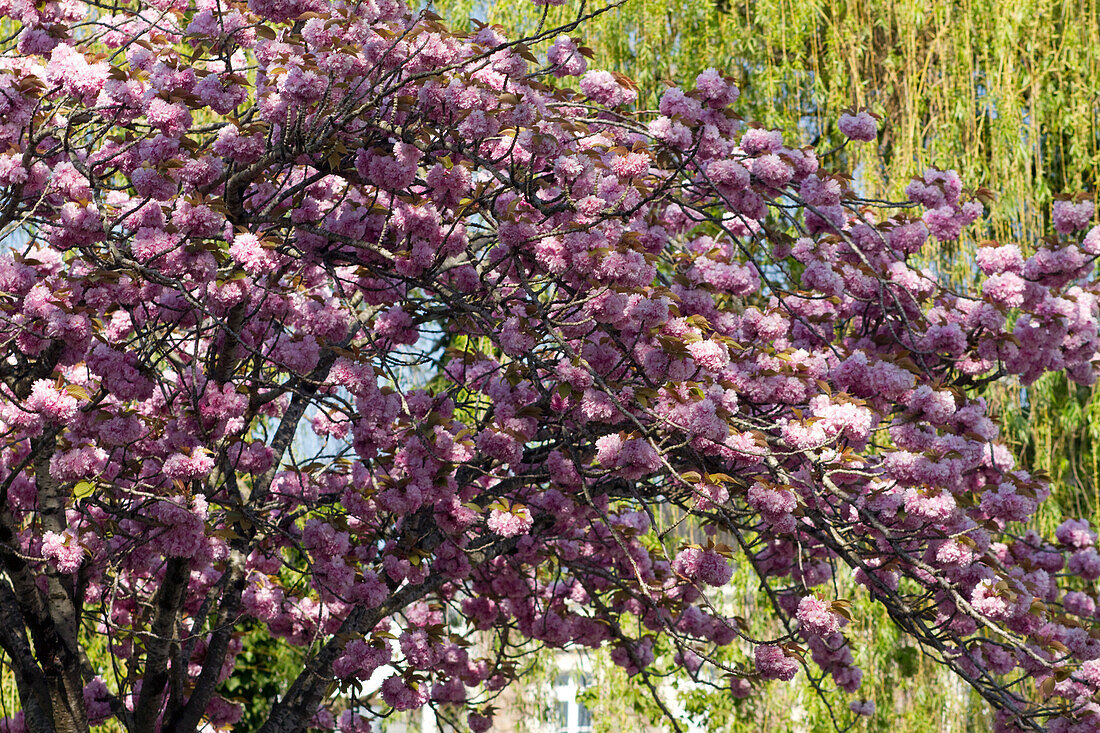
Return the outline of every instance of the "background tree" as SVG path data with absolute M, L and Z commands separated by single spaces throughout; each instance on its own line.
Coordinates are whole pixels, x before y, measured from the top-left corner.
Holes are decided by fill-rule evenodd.
M 1021 530 L 1048 492 L 1043 481 L 1016 467 L 976 391 L 1011 374 L 1028 384 L 1050 370 L 1090 383 L 1098 344 L 1096 284 L 1088 279 L 1100 242 L 1089 202 L 1055 204 L 1053 235 L 1027 256 L 1013 245 L 980 248 L 981 288 L 962 290 L 909 263 L 928 238 L 952 242 L 984 209 L 953 172 L 927 171 L 895 205 L 863 197 L 813 151 L 738 117 L 736 85 L 712 69 L 661 95 L 659 111 L 639 112 L 631 80 L 587 67 L 569 23 L 510 42 L 491 26 L 462 34 L 396 3 L 255 2 L 248 6 L 45 4 L 7 9 L 20 26 L 1 58 L 3 229 L 31 240 L 0 262 L 4 336 L 0 636 L 29 731 L 82 731 L 106 721 L 133 731 L 230 727 L 243 712 L 225 697 L 244 643 L 294 645 L 305 660 L 260 729 L 362 728 L 363 716 L 437 705 L 484 731 L 494 695 L 507 684 L 526 645 L 603 647 L 679 728 L 658 692 L 657 651 L 672 650 L 683 673 L 746 697 L 767 680 L 789 680 L 804 668 L 815 684 L 854 692 L 861 682 L 843 630 L 851 608 L 831 580 L 846 565 L 899 628 L 997 708 L 1002 729 L 1095 725 L 1100 650 L 1090 634 L 1100 562 L 1088 524 L 1067 520 L 1050 540 Z M 730 582 L 730 556 L 746 556 L 781 630 L 718 609 L 707 592 Z M 875 119 L 855 109 L 838 120 L 852 141 L 875 140 Z M 360 699 L 361 681 L 388 663 L 379 701 Z M 683 544 L 674 529 L 690 518 L 705 529 L 707 542 Z M 579 94 L 548 82 L 579 75 Z M 489 638 L 481 649 L 467 643 L 472 629 Z

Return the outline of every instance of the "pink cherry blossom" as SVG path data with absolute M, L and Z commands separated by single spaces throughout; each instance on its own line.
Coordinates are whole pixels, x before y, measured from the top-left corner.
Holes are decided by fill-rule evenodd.
M 877 135 L 877 122 L 867 110 L 860 110 L 856 115 L 846 111 L 839 116 L 838 127 L 841 133 L 852 140 L 867 142 L 873 141 Z

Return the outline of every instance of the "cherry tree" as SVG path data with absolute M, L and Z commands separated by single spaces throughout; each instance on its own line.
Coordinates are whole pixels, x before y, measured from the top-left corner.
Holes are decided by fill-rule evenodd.
M 857 692 L 861 677 L 844 631 L 850 612 L 831 579 L 850 572 L 895 623 L 996 707 L 1001 730 L 1093 731 L 1100 727 L 1096 533 L 1083 521 L 1067 520 L 1051 538 L 1026 528 L 1049 487 L 1013 462 L 979 393 L 985 384 L 1061 370 L 1082 384 L 1096 376 L 1098 285 L 1089 278 L 1100 242 L 1089 199 L 1059 200 L 1048 240 L 977 248 L 974 288 L 951 288 L 919 264 L 920 248 L 956 238 L 982 215 L 985 191 L 967 191 L 952 171 L 927 170 L 898 202 L 863 200 L 829 158 L 737 116 L 737 88 L 714 69 L 665 92 L 657 110 L 640 110 L 629 78 L 591 68 L 574 23 L 514 41 L 492 26 L 459 33 L 395 0 L 301 0 L 102 2 L 2 0 L 6 34 L 0 59 L 0 220 L 9 250 L 0 260 L 0 428 L 0 644 L 22 705 L 5 730 L 84 731 L 108 721 L 134 732 L 232 728 L 242 708 L 221 695 L 249 627 L 302 651 L 306 662 L 275 703 L 262 731 L 365 730 L 371 716 L 432 705 L 476 732 L 491 726 L 491 701 L 516 673 L 515 653 L 530 646 L 603 648 L 663 705 L 653 671 L 655 640 L 672 645 L 684 676 L 720 681 L 734 697 L 760 693 L 766 682 L 808 673 L 822 691 Z M 762 639 L 751 620 L 723 614 L 715 601 L 734 561 L 756 572 L 781 632 Z M 878 123 L 866 110 L 850 110 L 837 123 L 852 142 L 874 141 Z M 356 701 L 360 682 L 385 669 L 379 700 Z M 706 530 L 707 545 L 683 542 L 685 523 Z

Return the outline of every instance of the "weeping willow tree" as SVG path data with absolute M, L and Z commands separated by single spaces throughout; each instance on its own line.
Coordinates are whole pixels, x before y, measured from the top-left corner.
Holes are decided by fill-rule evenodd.
M 840 144 L 835 122 L 843 108 L 865 105 L 881 116 L 879 145 L 843 149 L 838 163 L 856 170 L 869 194 L 895 198 L 914 175 L 931 166 L 956 168 L 970 187 L 985 186 L 998 193 L 985 225 L 971 236 L 1018 242 L 1026 249 L 1049 229 L 1049 210 L 1056 192 L 1095 191 L 1100 167 L 1100 0 L 712 0 L 629 0 L 577 30 L 601 67 L 626 74 L 639 84 L 640 104 L 655 107 L 667 79 L 686 80 L 712 66 L 738 78 L 744 115 L 810 143 Z M 1100 390 L 1075 387 L 1060 375 L 1049 375 L 1027 388 L 1016 386 L 988 394 L 1001 415 L 1005 436 L 1028 467 L 1050 474 L 1055 491 L 1039 520 L 1048 530 L 1065 516 L 1085 516 L 1100 524 Z M 970 690 L 956 689 L 943 671 L 900 642 L 879 609 L 857 597 L 862 627 L 851 629 L 866 676 L 860 693 L 878 702 L 878 712 L 858 729 L 900 733 L 989 730 L 988 711 Z M 830 717 L 807 683 L 773 690 L 758 699 L 737 701 L 705 690 L 679 691 L 694 721 L 709 730 L 826 730 Z M 586 696 L 600 731 L 630 728 L 653 713 L 612 664 L 596 663 L 598 682 Z M 513 34 L 532 30 L 542 22 L 543 9 L 526 0 L 435 0 L 434 9 L 456 24 L 470 15 L 500 25 Z M 973 278 L 972 242 L 963 242 L 931 252 L 931 264 L 960 282 Z M 574 0 L 549 10 L 548 24 L 576 12 Z M 741 589 L 748 598 L 755 592 L 748 576 Z
M 1005 390 L 1003 394 L 993 395 L 994 405 L 1000 408 L 1002 433 L 1024 463 L 1031 469 L 1044 472 L 1050 476 L 1054 491 L 1051 498 L 1041 509 L 1037 518 L 1043 530 L 1051 530 L 1066 517 L 1087 517 L 1095 526 L 1100 524 L 1100 390 L 1096 387 L 1080 387 L 1065 380 L 1045 376 L 1029 387 Z M 1022 402 L 1023 409 L 1014 408 Z

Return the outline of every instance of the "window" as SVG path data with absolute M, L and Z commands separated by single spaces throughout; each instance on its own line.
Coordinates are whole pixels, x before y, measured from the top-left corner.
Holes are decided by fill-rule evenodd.
M 562 673 L 556 678 L 553 687 L 555 699 L 555 727 L 556 733 L 591 733 L 592 729 L 591 713 L 582 703 L 577 700 L 577 695 L 589 686 L 590 682 L 588 677 L 580 673 Z

